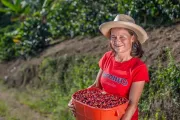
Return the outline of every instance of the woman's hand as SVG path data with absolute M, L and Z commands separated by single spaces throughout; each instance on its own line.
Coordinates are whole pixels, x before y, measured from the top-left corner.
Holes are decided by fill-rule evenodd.
M 93 84 L 86 89 L 94 88 L 96 88 L 98 87 L 94 84 Z
M 76 112 L 75 107 L 73 103 L 72 104 L 72 99 L 71 99 L 68 104 L 68 106 L 72 113 L 75 118 Z

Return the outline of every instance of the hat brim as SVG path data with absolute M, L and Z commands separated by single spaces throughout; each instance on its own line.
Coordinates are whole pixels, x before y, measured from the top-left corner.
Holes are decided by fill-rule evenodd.
M 107 22 L 100 25 L 99 28 L 101 32 L 105 37 L 110 38 L 110 29 L 113 28 L 117 28 L 117 27 L 129 29 L 133 31 L 137 34 L 138 39 L 141 44 L 145 42 L 148 38 L 148 36 L 145 30 L 140 26 L 133 23 L 121 21 L 110 21 L 112 22 Z

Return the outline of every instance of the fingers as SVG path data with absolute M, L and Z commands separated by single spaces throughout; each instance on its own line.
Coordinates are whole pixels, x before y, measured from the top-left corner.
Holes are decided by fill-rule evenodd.
M 69 101 L 68 106 L 72 113 L 74 117 L 76 117 L 75 114 L 76 114 L 75 110 L 75 106 L 73 104 L 71 99 L 70 102 Z
M 75 111 L 75 106 L 71 103 L 69 103 L 68 106 L 71 110 Z
M 72 113 L 75 118 L 76 116 L 76 112 L 72 110 L 71 109 L 71 113 Z
M 74 108 L 70 108 L 71 111 L 74 117 L 76 117 L 76 112 Z
M 70 107 L 69 107 L 71 111 L 75 112 L 75 108 L 72 106 Z

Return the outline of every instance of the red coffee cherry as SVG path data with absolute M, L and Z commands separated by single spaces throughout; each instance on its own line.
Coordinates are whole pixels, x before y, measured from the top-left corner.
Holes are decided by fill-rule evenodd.
M 101 108 L 105 109 L 112 108 L 125 103 L 127 102 L 127 99 L 125 98 L 120 97 L 120 96 L 109 94 L 106 93 L 106 94 L 99 89 L 97 88 L 89 88 L 91 89 L 87 89 L 76 92 L 73 96 L 74 99 L 83 103 L 90 106 L 97 108 Z

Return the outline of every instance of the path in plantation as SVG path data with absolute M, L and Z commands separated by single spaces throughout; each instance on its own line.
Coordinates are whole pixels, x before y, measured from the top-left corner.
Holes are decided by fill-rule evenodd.
M 13 118 L 15 118 L 19 120 L 50 120 L 50 119 L 46 117 L 41 115 L 41 114 L 36 111 L 35 111 L 26 105 L 22 104 L 18 101 L 17 101 L 15 96 L 14 95 L 13 91 L 5 90 L 3 85 L 0 85 L 0 100 L 4 102 L 7 105 L 8 111 L 7 115 Z M 0 116 L 0 120 L 6 120 L 5 118 L 1 117 Z
M 0 120 L 6 120 L 4 118 L 0 117 Z

